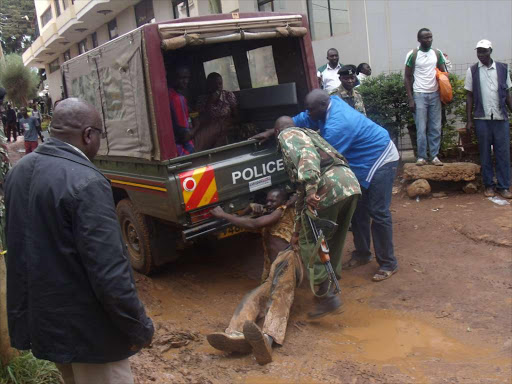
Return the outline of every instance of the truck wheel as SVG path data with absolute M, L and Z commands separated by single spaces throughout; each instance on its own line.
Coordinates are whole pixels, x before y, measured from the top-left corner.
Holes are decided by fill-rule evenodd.
M 127 248 L 132 267 L 138 272 L 147 275 L 150 273 L 153 265 L 151 253 L 149 229 L 144 215 L 138 213 L 129 199 L 122 199 L 117 205 L 116 209 L 118 218 L 121 228 L 122 236 Z

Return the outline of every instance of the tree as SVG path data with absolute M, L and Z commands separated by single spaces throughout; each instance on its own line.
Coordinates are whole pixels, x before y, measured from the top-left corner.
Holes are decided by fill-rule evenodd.
M 0 86 L 4 87 L 7 92 L 6 98 L 17 105 L 26 105 L 30 99 L 37 97 L 37 90 L 39 83 L 38 73 L 24 66 L 21 56 L 17 54 L 10 54 L 5 57 L 5 61 L 0 64 Z
M 0 42 L 5 54 L 16 53 L 21 53 L 36 39 L 36 27 L 37 25 L 34 0 L 0 0 Z

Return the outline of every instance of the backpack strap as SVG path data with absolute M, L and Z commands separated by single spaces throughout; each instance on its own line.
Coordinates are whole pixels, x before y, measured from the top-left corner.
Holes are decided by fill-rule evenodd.
M 411 64 L 412 64 L 411 68 L 413 73 L 414 73 L 416 59 L 417 59 L 418 48 L 414 48 L 411 54 Z

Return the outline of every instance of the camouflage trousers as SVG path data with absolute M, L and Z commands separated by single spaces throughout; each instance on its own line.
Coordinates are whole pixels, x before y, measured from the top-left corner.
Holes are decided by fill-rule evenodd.
M 303 272 L 302 264 L 296 253 L 291 250 L 286 250 L 279 253 L 276 259 L 272 264 L 269 275 L 265 281 L 259 286 L 246 295 L 236 309 L 228 327 L 225 332 L 228 334 L 238 333 L 242 332 L 245 321 L 256 321 L 261 318 L 264 318 L 262 329 L 264 333 L 272 337 L 275 342 L 282 345 L 284 341 L 290 309 L 294 299 L 295 287 L 299 285 L 302 280 Z
M 327 208 L 317 212 L 319 218 L 331 220 L 338 224 L 338 228 L 332 237 L 327 240 L 330 252 L 330 260 L 336 275 L 339 279 L 341 275 L 342 256 L 345 241 L 352 217 L 357 205 L 359 195 L 353 195 Z M 308 267 L 313 269 L 313 285 L 318 285 L 324 282 L 328 277 L 324 264 L 319 259 L 317 251 L 317 245 L 314 239 L 313 234 L 305 217 L 301 219 L 303 223 L 299 239 L 300 255 L 307 271 Z

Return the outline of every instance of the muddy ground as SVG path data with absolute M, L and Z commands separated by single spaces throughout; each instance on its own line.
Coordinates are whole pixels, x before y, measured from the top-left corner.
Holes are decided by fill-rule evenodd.
M 346 384 L 381 383 L 397 384 L 406 383 L 512 383 L 512 206 L 498 206 L 481 196 L 451 192 L 444 198 L 423 199 L 419 203 L 399 193 L 394 196 L 393 207 L 396 251 L 401 270 L 387 282 L 375 283 L 370 280 L 377 266 L 375 262 L 355 270 L 343 272 L 342 285 L 345 313 L 309 323 L 306 316 L 311 304 L 311 296 L 306 282 L 297 292 L 284 345 L 275 349 L 273 363 L 261 368 L 251 356 L 228 356 L 210 347 L 205 336 L 211 332 L 224 330 L 235 307 L 246 292 L 257 286 L 261 265 L 261 248 L 258 236 L 247 234 L 215 242 L 211 246 L 186 255 L 179 263 L 167 266 L 149 278 L 138 275 L 137 282 L 140 294 L 158 328 L 154 346 L 131 359 L 138 383 L 341 383 Z M 171 336 L 182 341 L 173 349 L 164 341 Z M 350 237 L 343 257 L 348 258 L 353 246 Z
M 224 330 L 235 307 L 246 292 L 257 286 L 261 268 L 261 244 L 257 235 L 245 234 L 214 242 L 211 246 L 187 252 L 179 262 L 166 266 L 150 277 L 136 275 L 139 293 L 156 325 L 157 331 L 152 346 L 130 359 L 137 384 L 156 383 L 333 383 L 354 384 L 459 383 L 463 384 L 512 383 L 512 206 L 498 206 L 482 196 L 449 191 L 447 197 L 411 200 L 398 190 L 393 199 L 395 249 L 401 270 L 388 281 L 373 283 L 371 277 L 378 265 L 374 262 L 353 271 L 344 271 L 341 282 L 345 312 L 316 322 L 308 322 L 306 317 L 312 298 L 306 281 L 297 291 L 284 346 L 275 349 L 273 362 L 262 367 L 250 356 L 229 356 L 211 348 L 206 341 L 206 334 Z M 353 247 L 350 235 L 343 257 L 348 258 Z

